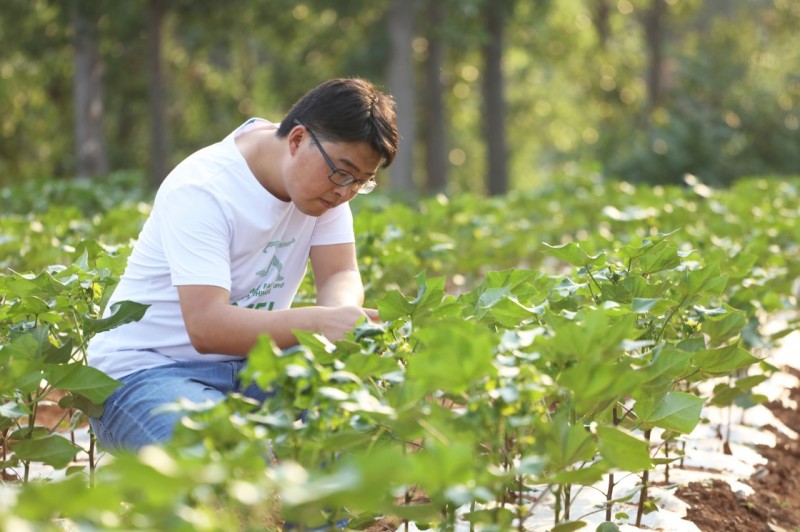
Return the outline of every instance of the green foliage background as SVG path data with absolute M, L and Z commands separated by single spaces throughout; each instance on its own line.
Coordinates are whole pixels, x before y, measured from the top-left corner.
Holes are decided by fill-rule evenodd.
M 800 5 L 788 0 L 666 0 L 662 99 L 655 105 L 648 101 L 646 79 L 648 55 L 642 20 L 652 0 L 609 1 L 608 38 L 602 41 L 597 30 L 596 0 L 514 1 L 506 27 L 505 76 L 509 112 L 507 128 L 512 186 L 521 190 L 540 183 L 575 161 L 631 182 L 678 183 L 688 171 L 709 184 L 726 185 L 742 175 L 795 174 L 800 168 L 800 77 Z M 275 0 L 268 2 L 170 0 L 165 30 L 164 57 L 169 82 L 167 113 L 171 164 L 222 136 L 247 117 L 257 115 L 276 120 L 307 89 L 328 77 L 360 75 L 384 84 L 388 56 L 387 1 Z M 75 169 L 72 135 L 72 50 L 68 3 L 54 0 L 6 0 L 0 13 L 0 80 L 0 184 L 46 176 L 70 177 Z M 448 50 L 441 75 L 447 107 L 451 192 L 484 190 L 485 154 L 481 115 L 482 45 L 486 38 L 480 19 L 481 0 L 443 0 L 447 7 L 443 26 L 428 28 L 420 1 L 416 40 L 411 43 L 420 87 L 430 36 L 441 35 Z M 113 171 L 144 171 L 148 166 L 146 2 L 98 0 L 87 4 L 97 16 L 105 72 L 106 128 Z M 417 179 L 423 180 L 422 144 L 417 151 Z

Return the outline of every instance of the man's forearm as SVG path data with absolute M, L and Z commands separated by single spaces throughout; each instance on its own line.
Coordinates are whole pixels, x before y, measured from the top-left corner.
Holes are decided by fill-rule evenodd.
M 324 284 L 317 286 L 317 304 L 320 306 L 331 307 L 354 306 L 362 306 L 364 301 L 364 293 L 363 286 L 359 272 L 354 270 L 338 272 L 327 279 Z

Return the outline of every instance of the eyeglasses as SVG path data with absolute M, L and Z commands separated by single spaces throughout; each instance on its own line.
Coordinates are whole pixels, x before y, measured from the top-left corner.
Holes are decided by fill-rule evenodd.
M 373 191 L 377 187 L 377 183 L 373 178 L 365 179 L 358 179 L 350 173 L 345 170 L 336 167 L 331 159 L 325 151 L 314 133 L 308 128 L 298 119 L 294 119 L 294 123 L 304 127 L 319 150 L 332 172 L 328 177 L 331 182 L 338 186 L 348 186 L 358 194 L 367 194 Z

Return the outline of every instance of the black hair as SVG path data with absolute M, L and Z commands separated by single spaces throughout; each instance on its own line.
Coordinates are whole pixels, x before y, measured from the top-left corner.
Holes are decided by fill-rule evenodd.
M 308 92 L 296 102 L 281 122 L 276 136 L 284 139 L 295 126 L 295 119 L 300 121 L 320 138 L 334 142 L 367 142 L 382 158 L 384 168 L 391 164 L 397 152 L 399 141 L 397 126 L 395 102 L 391 96 L 383 93 L 370 82 L 359 78 L 343 78 L 326 81 Z

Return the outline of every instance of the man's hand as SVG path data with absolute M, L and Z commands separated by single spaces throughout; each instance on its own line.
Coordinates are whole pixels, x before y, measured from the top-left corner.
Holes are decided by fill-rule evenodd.
M 380 319 L 377 310 L 371 309 L 366 309 L 356 306 L 345 306 L 341 307 L 318 307 L 320 314 L 318 325 L 318 331 L 332 342 L 343 339 L 348 332 L 351 332 L 358 323 L 365 318 L 369 320 Z

